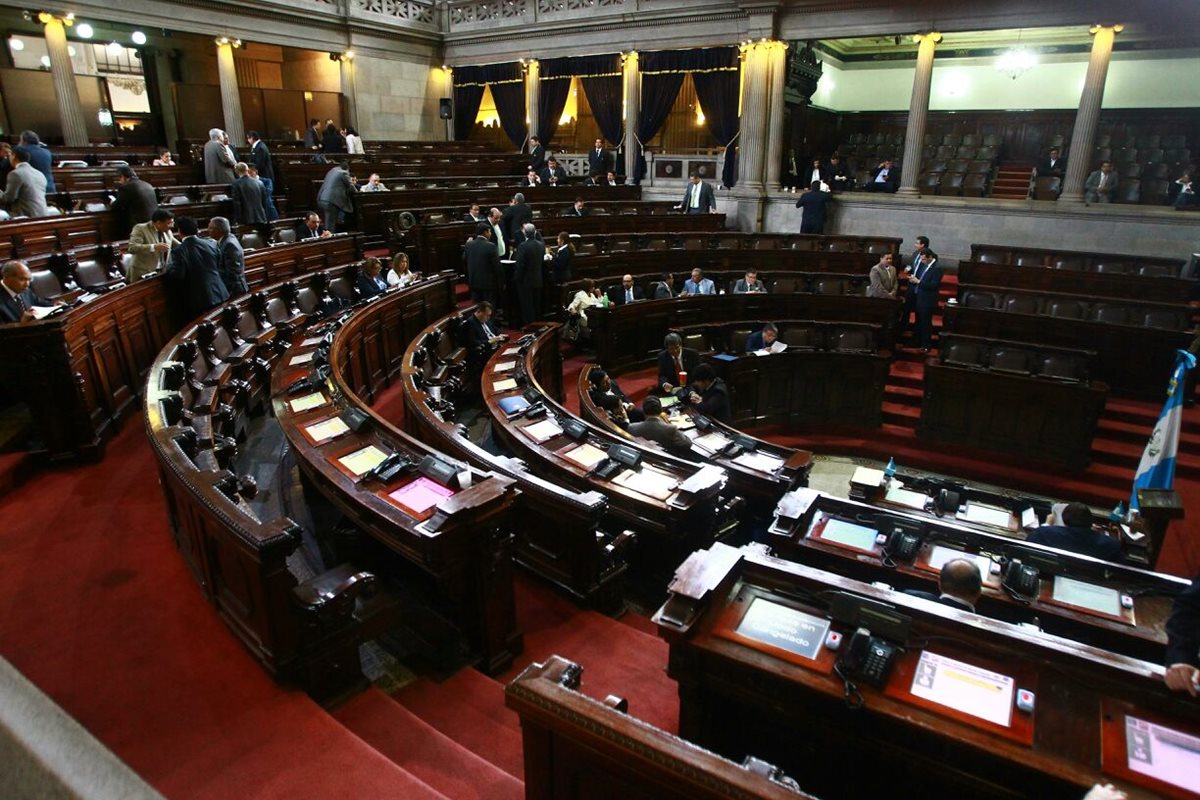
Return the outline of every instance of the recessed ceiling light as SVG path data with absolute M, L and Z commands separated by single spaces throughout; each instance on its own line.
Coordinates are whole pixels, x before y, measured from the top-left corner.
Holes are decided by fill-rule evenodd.
M 145 33 L 139 30 L 132 33 L 131 38 L 134 43 L 138 45 L 145 45 L 147 41 L 147 37 Z
M 85 39 L 90 39 L 94 35 L 94 31 L 91 25 L 87 23 L 81 23 L 74 27 L 78 36 Z

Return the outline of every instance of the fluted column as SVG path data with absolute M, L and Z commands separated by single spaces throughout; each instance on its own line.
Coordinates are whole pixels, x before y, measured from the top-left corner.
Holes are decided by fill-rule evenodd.
M 632 185 L 636 174 L 637 158 L 639 149 L 636 137 L 636 131 L 639 123 L 640 93 L 639 59 L 637 51 L 632 51 L 624 55 L 622 63 L 624 87 L 624 123 L 625 169 L 626 183 Z
M 531 60 L 526 63 L 526 113 L 528 129 L 528 136 L 536 136 L 539 126 L 539 115 L 538 111 L 540 94 L 540 63 L 536 60 Z M 548 145 L 547 141 L 541 143 L 544 147 Z
M 787 45 L 783 42 L 773 42 L 769 52 L 772 78 L 768 119 L 766 166 L 766 191 L 779 190 L 783 156 L 785 107 L 784 92 L 787 80 Z
M 919 175 L 929 104 L 931 81 L 936 44 L 942 39 L 941 34 L 935 31 L 924 34 L 919 34 L 915 37 L 919 45 L 905 138 L 900 187 L 897 194 L 911 196 L 918 196 L 917 180 Z
M 50 63 L 50 69 L 65 145 L 74 147 L 85 146 L 89 143 L 87 130 L 66 38 L 63 19 L 43 11 L 37 19 L 44 24 L 44 35 Z
M 339 57 L 340 77 L 340 87 L 341 93 L 345 99 L 345 119 L 343 124 L 358 129 L 355 74 L 354 55 L 352 51 L 347 51 Z
M 1067 166 L 1059 201 L 1065 203 L 1082 203 L 1084 199 L 1084 184 L 1090 166 L 1094 139 L 1101 109 L 1107 73 L 1116 34 L 1123 29 L 1122 25 L 1092 27 L 1093 39 L 1089 62 L 1067 157 Z
M 233 50 L 235 46 L 240 46 L 240 41 L 221 37 L 216 40 L 217 48 L 218 73 L 224 121 L 224 129 L 229 138 L 231 146 L 235 148 L 245 143 L 245 135 Z
M 771 76 L 771 49 L 775 42 L 742 45 L 742 99 L 738 165 L 738 189 L 750 192 L 761 192 L 763 188 L 768 108 Z

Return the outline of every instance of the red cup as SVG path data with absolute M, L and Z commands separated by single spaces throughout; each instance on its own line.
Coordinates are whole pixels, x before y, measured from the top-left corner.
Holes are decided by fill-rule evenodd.
M 680 371 L 678 374 L 679 386 L 686 386 L 687 384 L 688 373 L 685 371 Z

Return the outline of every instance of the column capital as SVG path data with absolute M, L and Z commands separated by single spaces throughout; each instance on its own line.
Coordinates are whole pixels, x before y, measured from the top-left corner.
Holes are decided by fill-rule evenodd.
M 758 40 L 747 40 L 739 43 L 739 54 L 744 57 L 747 53 L 760 51 L 766 53 L 776 50 L 786 50 L 788 47 L 788 43 L 784 41 L 763 38 Z
M 219 48 L 227 45 L 235 49 L 240 48 L 242 45 L 241 39 L 233 38 L 226 36 L 219 36 L 214 39 L 214 42 Z
M 929 31 L 927 32 L 920 32 L 913 35 L 912 39 L 914 43 L 920 43 L 926 40 L 930 41 L 935 45 L 941 42 L 943 37 L 941 33 L 937 31 Z
M 74 24 L 75 17 L 74 13 L 57 13 L 46 11 L 39 11 L 37 14 L 37 21 L 41 24 L 45 25 L 55 20 L 57 20 L 66 26 L 70 26 Z
M 1117 23 L 1112 25 L 1094 24 L 1089 29 L 1089 34 L 1095 35 L 1103 30 L 1107 30 L 1111 29 L 1114 35 L 1123 31 L 1125 26 L 1122 24 Z

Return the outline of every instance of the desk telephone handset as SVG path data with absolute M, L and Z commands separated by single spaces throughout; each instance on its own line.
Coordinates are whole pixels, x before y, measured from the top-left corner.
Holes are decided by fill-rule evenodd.
M 889 534 L 886 542 L 883 547 L 883 552 L 892 562 L 891 567 L 897 562 L 905 562 L 910 563 L 914 561 L 921 547 L 921 539 L 919 535 L 896 528 Z
M 1020 559 L 1011 559 L 1004 567 L 1002 578 L 1002 587 L 1017 599 L 1026 602 L 1032 602 L 1038 598 L 1040 591 L 1040 574 L 1038 568 L 1034 566 L 1023 564 Z
M 900 651 L 898 647 L 881 638 L 872 636 L 868 629 L 860 627 L 856 630 L 843 651 L 837 665 L 840 674 L 845 678 L 854 678 L 878 688 L 883 688 L 889 673 Z

